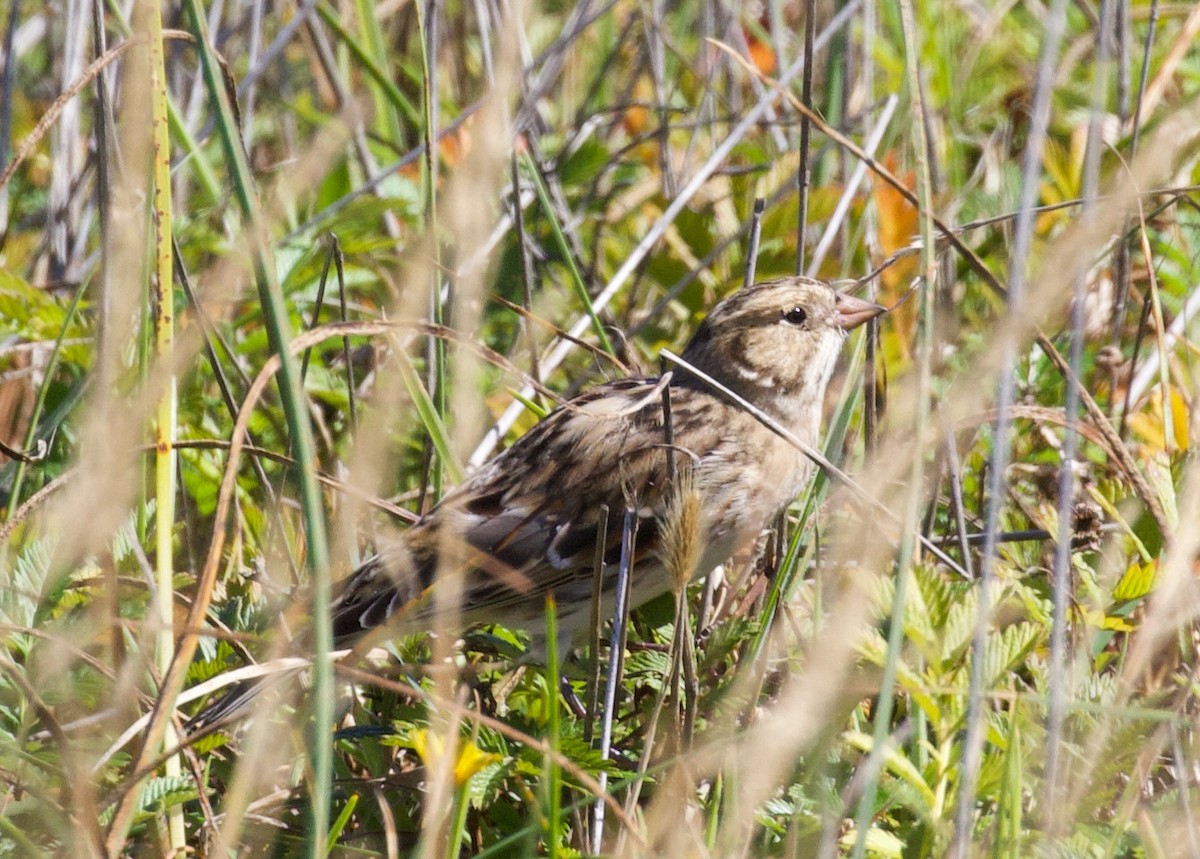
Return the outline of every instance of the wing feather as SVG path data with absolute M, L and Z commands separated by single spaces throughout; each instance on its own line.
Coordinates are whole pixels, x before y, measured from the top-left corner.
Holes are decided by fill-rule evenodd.
M 658 518 L 664 508 L 667 462 L 659 381 L 632 379 L 602 384 L 553 412 L 451 494 L 403 537 L 404 550 L 371 560 L 349 577 L 334 603 L 335 635 L 343 642 L 389 620 L 405 624 L 428 620 L 434 609 L 427 592 L 439 575 L 462 575 L 464 618 L 467 622 L 504 621 L 506 611 L 537 617 L 548 591 L 590 593 L 601 516 L 606 517 L 605 565 L 615 567 L 619 559 L 622 516 L 628 503 L 637 507 L 639 522 L 634 564 L 658 552 Z M 682 420 L 690 420 L 690 406 L 683 404 Z M 454 563 L 447 564 L 446 548 L 454 549 Z

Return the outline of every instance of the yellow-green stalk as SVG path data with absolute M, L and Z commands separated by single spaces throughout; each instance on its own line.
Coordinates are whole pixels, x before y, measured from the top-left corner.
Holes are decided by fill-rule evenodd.
M 153 166 L 153 219 L 155 242 L 155 349 L 157 367 L 169 366 L 173 360 L 174 333 L 173 274 L 169 128 L 161 14 L 158 4 L 148 4 L 146 11 L 146 36 L 150 53 Z M 173 527 L 175 516 L 175 489 L 176 455 L 174 445 L 177 403 L 176 378 L 172 372 L 158 405 L 155 424 L 156 570 L 156 589 L 154 611 L 158 629 L 155 648 L 155 662 L 160 677 L 166 677 L 174 656 L 173 604 L 174 584 L 173 555 Z M 175 805 L 167 810 L 169 842 L 172 855 L 181 855 L 187 846 L 182 806 Z M 179 756 L 173 755 L 165 760 L 164 773 L 167 778 L 177 778 L 183 773 Z M 177 741 L 173 728 L 168 726 L 163 740 L 164 748 L 174 747 Z

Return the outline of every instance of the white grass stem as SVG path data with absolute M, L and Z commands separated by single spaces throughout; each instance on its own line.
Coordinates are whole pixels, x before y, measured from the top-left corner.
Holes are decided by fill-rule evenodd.
M 620 562 L 618 567 L 614 611 L 611 630 L 609 668 L 607 672 L 600 744 L 601 759 L 607 761 L 610 756 L 617 690 L 624 661 L 622 657 L 625 642 L 629 605 L 630 587 L 637 516 L 635 509 L 627 508 L 624 514 Z M 603 770 L 597 775 L 600 791 L 593 808 L 592 823 L 592 854 L 600 855 L 602 848 L 606 807 L 605 796 L 607 792 L 607 771 Z
M 867 171 L 866 162 L 859 160 L 851 174 L 850 179 L 838 201 L 806 269 L 806 275 L 813 278 L 816 274 L 833 244 Z M 886 100 L 881 110 L 878 122 L 873 128 L 864 146 L 864 151 L 873 159 L 898 105 L 898 97 L 892 93 Z

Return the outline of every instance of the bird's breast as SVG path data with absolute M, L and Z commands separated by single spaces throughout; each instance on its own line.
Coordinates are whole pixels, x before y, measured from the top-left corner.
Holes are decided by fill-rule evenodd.
M 719 563 L 735 552 L 745 549 L 756 540 L 761 532 L 804 488 L 812 469 L 805 455 L 767 430 L 765 435 L 756 435 L 753 444 L 748 446 L 745 436 L 723 447 L 717 447 L 701 462 L 700 487 L 705 499 L 704 507 L 708 514 L 706 538 L 711 546 L 708 554 L 718 556 L 713 563 Z

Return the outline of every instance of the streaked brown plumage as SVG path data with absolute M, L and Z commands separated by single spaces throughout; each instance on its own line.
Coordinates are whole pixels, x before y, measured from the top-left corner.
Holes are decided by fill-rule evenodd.
M 406 533 L 342 582 L 332 607 L 334 637 L 337 648 L 355 647 L 365 638 L 426 628 L 434 624 L 436 582 L 440 576 L 459 575 L 462 627 L 485 622 L 540 632 L 546 592 L 555 591 L 561 631 L 571 632 L 588 623 L 599 520 L 607 508 L 604 586 L 609 593 L 615 582 L 623 509 L 631 503 L 638 513 L 632 605 L 643 603 L 673 587 L 659 552 L 659 531 L 669 495 L 660 379 L 625 379 L 599 385 L 555 410 L 508 449 L 491 460 Z M 882 307 L 840 294 L 821 282 L 793 276 L 743 289 L 715 306 L 683 353 L 684 360 L 757 406 L 803 441 L 816 443 L 825 391 L 846 332 L 883 311 Z M 695 571 L 703 575 L 755 540 L 763 528 L 803 489 L 812 467 L 801 452 L 697 376 L 676 369 L 669 383 L 676 464 L 688 467 L 700 499 L 702 547 Z
M 463 582 L 462 623 L 494 622 L 518 628 L 540 628 L 546 591 L 555 590 L 564 629 L 572 630 L 588 620 L 599 516 L 608 507 L 606 564 L 616 569 L 623 509 L 628 501 L 639 510 L 633 605 L 649 600 L 671 588 L 658 556 L 658 529 L 668 494 L 662 404 L 654 379 L 625 379 L 597 386 L 549 415 L 504 453 L 494 458 L 404 536 L 402 542 L 372 559 L 345 581 L 333 606 L 335 642 L 343 647 L 395 617 L 401 629 L 429 622 L 434 602 L 413 603 L 435 582 L 440 547 L 459 546 L 469 569 Z M 882 308 L 833 292 L 827 285 L 801 278 L 788 278 L 745 289 L 715 307 L 682 355 L 685 360 L 758 406 L 804 441 L 816 442 L 824 393 L 846 330 L 878 313 Z M 692 375 L 677 370 L 669 386 L 675 447 L 689 454 L 676 460 L 691 466 L 702 509 L 707 545 L 697 568 L 703 574 L 749 543 L 801 491 L 810 471 L 809 459 L 753 417 Z

